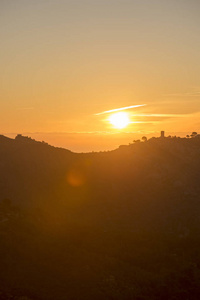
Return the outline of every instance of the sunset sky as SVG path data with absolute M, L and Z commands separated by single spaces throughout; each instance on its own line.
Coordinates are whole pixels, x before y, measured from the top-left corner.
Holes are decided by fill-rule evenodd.
M 0 104 L 0 134 L 11 135 L 17 133 L 27 134 L 37 139 L 43 139 L 57 146 L 62 146 L 77 151 L 107 150 L 124 143 L 132 142 L 130 138 L 155 135 L 162 129 L 171 134 L 200 131 L 200 1 L 195 0 L 42 0 L 0 0 L 0 34 L 1 38 L 0 57 Z M 108 122 L 108 114 L 99 113 L 119 108 L 147 104 L 126 110 L 131 122 L 126 128 L 120 129 L 115 128 Z

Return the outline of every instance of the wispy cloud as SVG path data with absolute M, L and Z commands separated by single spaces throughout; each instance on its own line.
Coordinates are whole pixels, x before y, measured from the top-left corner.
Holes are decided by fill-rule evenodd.
M 185 117 L 188 115 L 186 114 L 133 114 L 130 116 L 141 117 Z
M 161 123 L 159 122 L 161 121 L 149 121 L 151 122 L 147 121 L 130 121 L 129 124 L 144 124 L 142 123 L 147 124 Z
M 145 106 L 147 104 L 143 104 L 141 105 L 136 105 L 124 107 L 110 110 L 101 112 L 100 113 L 96 113 L 95 115 L 99 115 L 111 113 L 113 112 L 126 110 L 139 107 Z
M 200 88 L 196 88 L 192 90 L 191 91 L 179 93 L 177 92 L 178 93 L 173 93 L 165 94 L 162 96 L 177 97 L 200 97 Z

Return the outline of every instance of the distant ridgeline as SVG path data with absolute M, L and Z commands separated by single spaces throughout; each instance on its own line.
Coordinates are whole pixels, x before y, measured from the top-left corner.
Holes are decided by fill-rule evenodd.
M 49 144 L 43 141 L 41 142 L 34 140 L 36 139 L 32 139 L 31 137 L 20 135 L 22 134 L 18 134 L 15 138 L 15 140 L 25 142 L 33 142 L 42 143 L 47 145 Z
M 127 193 L 132 193 L 132 186 L 136 191 L 142 183 L 148 186 L 150 181 L 155 187 L 161 179 L 168 181 L 179 182 L 185 189 L 190 188 L 188 184 L 196 174 L 200 161 L 200 135 L 194 132 L 189 136 L 182 138 L 174 136 L 165 137 L 164 132 L 161 132 L 161 138 L 152 138 L 148 140 L 145 136 L 141 140 L 135 140 L 128 145 L 122 145 L 117 150 L 94 153 L 74 153 L 68 150 L 51 146 L 44 142 L 39 142 L 29 137 L 18 134 L 14 140 L 1 135 L 0 138 L 0 183 L 1 199 L 8 198 L 15 202 L 28 204 L 39 203 L 41 198 L 46 201 L 50 197 L 57 197 L 61 198 L 66 196 L 71 188 L 73 190 L 88 188 L 88 191 L 94 192 L 94 186 L 97 192 L 101 192 L 101 184 L 105 187 L 110 185 L 111 190 L 120 180 L 120 186 L 127 189 Z M 153 178 L 158 178 L 154 182 Z M 194 182 L 198 179 L 195 177 Z M 140 179 L 140 183 L 136 184 Z M 144 174 L 142 178 L 139 177 Z
M 29 142 L 33 143 L 33 142 L 37 143 L 42 143 L 47 145 L 49 144 L 43 141 L 41 142 L 40 141 L 36 141 L 36 140 L 31 138 L 31 137 L 20 135 L 22 134 L 18 134 L 15 138 L 16 139 L 9 138 L 3 135 L 0 135 L 0 143 L 13 142 L 15 141 L 20 142 L 27 142 L 25 143 Z
M 18 134 L 15 138 L 16 139 L 9 138 L 3 135 L 0 135 L 0 143 L 7 142 L 18 141 L 16 142 L 34 143 L 40 144 L 49 145 L 47 142 L 43 141 L 37 141 L 34 139 L 28 136 L 23 136 L 22 134 Z M 184 138 L 177 137 L 176 135 L 174 136 L 169 135 L 169 136 L 166 137 L 164 131 L 161 131 L 161 133 L 160 138 L 153 137 L 149 139 L 152 140 L 159 140 L 164 138 L 165 140 L 168 139 L 180 139 L 185 140 L 186 138 L 188 139 L 195 138 L 195 140 L 196 142 L 196 139 L 200 139 L 200 134 L 199 134 L 196 132 L 192 132 L 192 134 L 188 135 Z M 133 140 L 133 143 L 129 143 L 129 145 L 130 145 L 137 142 L 141 142 L 141 141 L 146 142 L 147 140 L 147 139 L 144 135 L 141 140 L 140 139 L 136 140 Z M 119 146 L 120 147 L 124 145 Z M 53 147 L 55 146 L 50 146 Z M 104 151 L 107 152 L 109 151 Z M 57 146 L 56 148 L 58 148 Z M 68 149 L 67 151 L 69 151 Z M 101 150 L 100 152 L 102 152 Z M 110 152 L 112 152 L 111 150 Z

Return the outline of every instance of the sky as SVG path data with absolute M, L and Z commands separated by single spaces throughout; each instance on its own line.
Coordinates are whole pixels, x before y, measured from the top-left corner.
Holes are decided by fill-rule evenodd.
M 111 149 L 123 143 L 127 144 L 137 137 L 156 135 L 162 130 L 171 133 L 183 135 L 193 131 L 200 132 L 200 0 L 47 0 L 0 0 L 0 35 L 1 39 L 0 58 L 0 133 L 11 136 L 19 132 L 78 152 Z M 124 129 L 113 128 L 108 121 L 107 114 L 99 113 L 119 108 L 145 104 L 128 110 L 131 123 Z

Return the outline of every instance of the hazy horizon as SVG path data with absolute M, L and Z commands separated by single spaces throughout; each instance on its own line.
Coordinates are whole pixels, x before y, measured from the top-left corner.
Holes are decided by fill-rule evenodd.
M 117 149 L 121 145 L 127 145 L 135 140 L 140 139 L 140 141 L 144 135 L 147 139 L 160 136 L 160 131 L 158 132 L 147 132 L 149 133 L 141 132 L 133 132 L 111 133 L 85 132 L 75 132 L 77 133 L 69 132 L 47 132 L 49 133 L 35 132 L 6 133 L 2 134 L 11 138 L 15 138 L 17 134 L 21 134 L 24 136 L 28 136 L 38 141 L 43 141 L 53 146 L 58 147 L 64 148 L 70 150 L 74 152 L 89 152 L 96 151 L 94 152 L 103 151 L 107 151 Z M 191 132 L 165 132 L 166 137 L 170 135 L 180 137 L 184 137 L 191 134 Z

